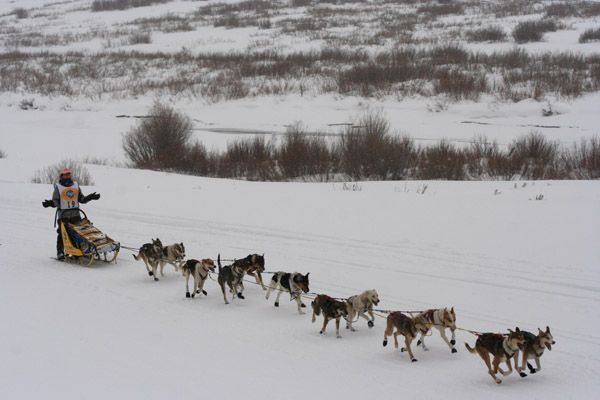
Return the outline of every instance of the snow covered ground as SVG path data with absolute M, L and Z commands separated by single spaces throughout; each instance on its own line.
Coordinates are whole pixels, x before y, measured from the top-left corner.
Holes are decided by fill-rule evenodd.
M 474 342 L 472 334 L 458 332 L 458 353 L 452 355 L 436 333 L 429 339 L 430 351 L 415 350 L 419 363 L 410 363 L 405 355 L 381 346 L 384 320 L 378 318 L 372 330 L 361 322 L 357 333 L 342 332 L 343 339 L 336 339 L 332 330 L 320 337 L 318 323 L 311 325 L 309 315 L 300 316 L 284 296 L 281 307 L 275 309 L 258 286 L 247 285 L 246 298 L 224 305 L 216 282 L 207 282 L 208 297 L 185 299 L 184 280 L 169 267 L 161 282 L 151 281 L 141 263 L 133 260 L 129 251 L 123 250 L 117 264 L 87 268 L 53 261 L 55 237 L 52 227 L 52 210 L 41 208 L 41 200 L 50 196 L 51 187 L 14 178 L 11 157 L 0 160 L 0 260 L 0 307 L 1 331 L 0 398 L 182 398 L 207 396 L 214 398 L 314 397 L 387 398 L 399 392 L 404 396 L 462 398 L 531 398 L 598 397 L 600 368 L 597 310 L 600 304 L 600 252 L 598 248 L 600 217 L 600 182 L 473 182 L 406 182 L 361 183 L 361 191 L 347 191 L 339 184 L 256 183 L 209 179 L 90 165 L 97 186 L 84 188 L 86 192 L 99 191 L 103 198 L 84 207 L 97 226 L 128 246 L 138 246 L 157 235 L 166 243 L 185 242 L 188 257 L 241 257 L 252 252 L 265 253 L 268 270 L 311 271 L 311 290 L 337 296 L 350 296 L 370 287 L 379 290 L 383 309 L 420 309 L 455 305 L 460 327 L 484 331 L 502 331 L 515 326 L 531 330 L 550 325 L 557 344 L 542 357 L 543 371 L 525 379 L 512 375 L 498 388 L 486 373 L 481 359 L 465 351 L 463 341 Z M 425 194 L 416 193 L 426 185 Z

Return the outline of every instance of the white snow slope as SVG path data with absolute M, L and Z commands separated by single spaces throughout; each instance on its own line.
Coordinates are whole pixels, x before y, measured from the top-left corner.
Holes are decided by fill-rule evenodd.
M 284 294 L 280 309 L 265 299 L 261 288 L 248 283 L 245 298 L 225 305 L 215 281 L 207 282 L 208 296 L 186 300 L 184 279 L 168 265 L 165 276 L 155 283 L 125 249 L 116 264 L 85 267 L 53 261 L 55 239 L 51 210 L 41 208 L 41 200 L 50 196 L 51 187 L 13 179 L 10 157 L 0 160 L 0 322 L 0 399 L 233 398 L 421 398 L 598 398 L 600 369 L 598 309 L 600 305 L 599 237 L 600 215 L 600 182 L 539 182 L 515 185 L 511 182 L 427 182 L 425 194 L 417 193 L 423 182 L 362 183 L 360 191 L 345 191 L 340 184 L 255 183 L 208 179 L 90 165 L 97 186 L 84 188 L 85 192 L 99 191 L 103 198 L 84 207 L 97 226 L 127 246 L 138 246 L 157 235 L 166 243 L 185 242 L 188 257 L 241 257 L 253 252 L 265 253 L 268 270 L 311 271 L 311 291 L 346 297 L 371 287 L 379 290 L 382 309 L 412 310 L 455 305 L 460 328 L 500 332 L 516 326 L 530 330 L 550 325 L 557 345 L 542 357 L 543 371 L 523 379 L 514 374 L 496 386 L 487 374 L 482 360 L 466 351 L 462 342 L 476 340 L 470 333 L 458 332 L 458 354 L 452 354 L 435 332 L 428 341 L 430 352 L 415 349 L 417 364 L 392 347 L 382 348 L 384 320 L 378 317 L 372 330 L 361 320 L 355 333 L 344 330 L 342 339 L 336 339 L 332 323 L 324 336 L 318 334 L 321 322 L 310 324 L 310 315 L 299 315 Z

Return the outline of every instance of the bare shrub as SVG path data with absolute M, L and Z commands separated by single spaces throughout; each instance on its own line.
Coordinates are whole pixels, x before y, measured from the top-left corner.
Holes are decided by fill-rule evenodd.
M 466 159 L 464 152 L 447 140 L 442 140 L 436 144 L 427 146 L 421 149 L 419 153 L 417 178 L 422 179 L 433 179 L 456 180 L 461 180 L 465 178 L 464 170 Z
M 517 24 L 512 33 L 513 37 L 517 43 L 536 42 L 542 40 L 544 33 L 556 31 L 562 26 L 559 23 L 552 19 L 542 19 L 538 20 L 524 21 Z
M 19 7 L 19 8 L 14 9 L 12 13 L 19 19 L 23 19 L 28 18 L 29 14 L 27 10 L 24 8 Z
M 563 2 L 553 3 L 546 5 L 545 10 L 546 15 L 550 17 L 557 17 L 561 18 L 574 16 L 578 16 L 578 10 L 577 3 L 573 1 L 569 2 Z
M 445 94 L 456 100 L 465 99 L 470 99 L 477 100 L 480 94 L 487 91 L 487 84 L 485 72 L 463 72 L 459 70 L 451 69 L 442 69 L 435 72 L 435 76 L 437 79 L 434 83 L 434 92 L 437 94 Z
M 330 150 L 323 136 L 311 136 L 306 133 L 301 125 L 297 124 L 288 129 L 284 137 L 282 142 L 275 151 L 276 156 L 282 177 L 288 179 L 292 178 L 322 175 L 328 176 L 332 167 L 332 159 Z
M 406 176 L 408 167 L 414 157 L 414 143 L 408 138 L 399 138 L 389 133 L 389 123 L 380 112 L 372 111 L 363 115 L 357 122 L 357 126 L 349 127 L 341 136 L 335 148 L 339 158 L 341 172 L 355 179 L 400 179 Z
M 263 136 L 257 136 L 249 140 L 247 139 L 241 139 L 228 143 L 226 150 L 220 157 L 218 174 L 223 177 L 243 178 L 251 180 L 272 180 L 275 176 L 275 166 L 273 161 L 274 157 L 273 145 L 267 141 Z
M 46 167 L 42 169 L 37 170 L 31 180 L 32 183 L 45 184 L 51 184 L 56 183 L 59 179 L 61 171 L 65 168 L 69 168 L 71 171 L 72 178 L 81 185 L 89 186 L 95 184 L 88 170 L 81 162 L 71 159 L 65 159 L 58 163 Z
M 562 159 L 564 160 L 566 170 L 569 174 L 569 178 L 580 179 L 596 179 L 600 178 L 600 135 L 587 140 L 588 139 L 582 139 L 579 144 L 575 143 L 571 149 L 563 151 Z
M 465 35 L 467 40 L 473 42 L 501 42 L 506 40 L 506 34 L 503 28 L 499 26 L 491 26 L 478 29 L 467 31 Z
M 505 152 L 501 151 L 499 145 L 495 140 L 491 142 L 484 136 L 479 136 L 474 139 L 464 151 L 464 155 L 466 160 L 466 166 L 465 179 L 509 179 L 511 174 L 509 160 Z
M 452 14 L 459 14 L 463 12 L 463 8 L 462 4 L 458 3 L 451 3 L 449 2 L 445 4 L 428 4 L 417 7 L 417 14 L 428 14 L 433 17 L 437 17 Z
M 130 45 L 145 44 L 150 44 L 152 41 L 150 32 L 135 32 L 135 33 L 130 36 L 129 35 L 128 41 Z
M 579 43 L 586 43 L 592 41 L 600 41 L 600 28 L 591 28 L 586 30 L 580 35 L 579 39 Z
M 163 170 L 175 170 L 185 168 L 185 158 L 187 154 L 192 128 L 192 122 L 186 115 L 179 113 L 167 105 L 156 102 L 151 109 L 149 117 L 143 119 L 123 137 L 123 148 L 133 167 Z
M 122 10 L 130 8 L 150 6 L 150 5 L 168 2 L 172 0 L 94 0 L 91 6 L 91 10 L 94 12 L 106 11 L 117 10 Z
M 558 177 L 558 173 L 556 169 L 559 152 L 559 146 L 558 142 L 549 141 L 544 135 L 537 131 L 533 131 L 525 136 L 514 140 L 509 147 L 509 155 L 513 172 L 527 179 L 550 179 Z

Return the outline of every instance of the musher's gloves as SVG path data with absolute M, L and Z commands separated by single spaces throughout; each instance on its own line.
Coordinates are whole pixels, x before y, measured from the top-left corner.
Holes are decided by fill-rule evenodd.
M 54 203 L 53 200 L 46 200 L 42 202 L 43 207 L 46 208 L 50 207 L 54 207 Z

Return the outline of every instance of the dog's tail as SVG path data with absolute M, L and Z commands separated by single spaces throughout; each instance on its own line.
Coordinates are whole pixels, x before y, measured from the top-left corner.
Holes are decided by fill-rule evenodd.
M 217 261 L 218 265 L 218 271 L 220 275 L 222 267 L 220 260 L 220 254 L 219 252 Z
M 313 312 L 316 316 L 320 316 L 321 312 L 321 310 L 320 299 L 318 295 L 311 303 L 311 306 L 313 310 Z
M 469 344 L 466 342 L 465 341 L 465 346 L 470 353 L 475 353 L 476 351 L 476 349 L 475 348 L 471 348 Z

